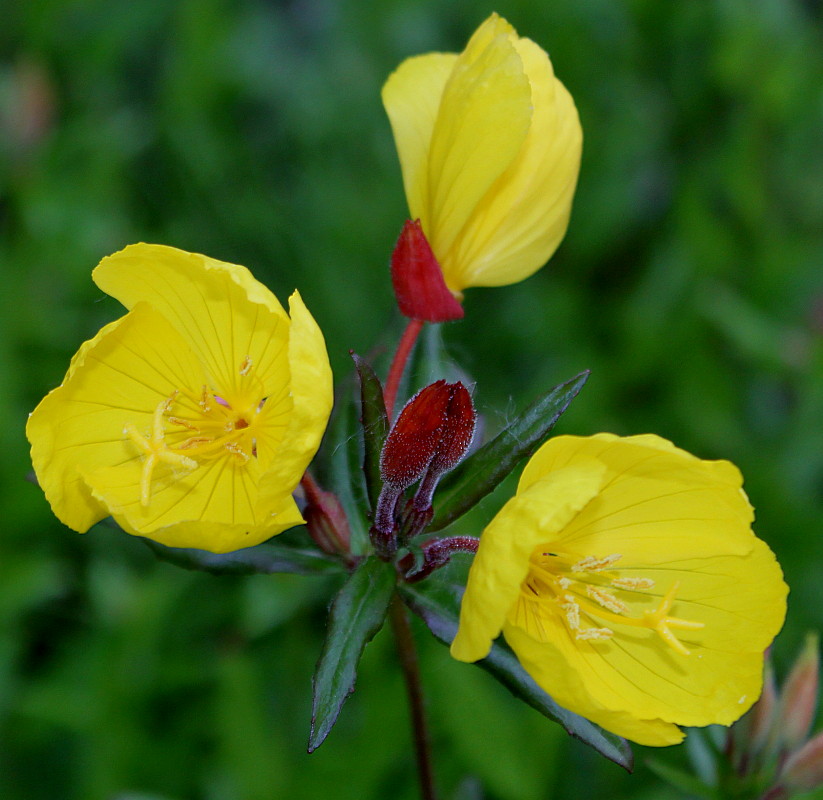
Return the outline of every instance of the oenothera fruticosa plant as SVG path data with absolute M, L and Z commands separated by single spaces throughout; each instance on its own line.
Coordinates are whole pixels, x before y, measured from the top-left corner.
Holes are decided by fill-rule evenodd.
M 215 572 L 339 573 L 341 585 L 331 604 L 324 646 L 314 675 L 310 751 L 321 745 L 355 683 L 358 660 L 366 644 L 390 617 L 409 684 L 419 682 L 407 609 L 419 615 L 458 660 L 478 662 L 520 698 L 611 759 L 630 769 L 629 739 L 648 745 L 676 744 L 684 735 L 678 726 L 729 725 L 744 713 L 760 695 L 763 654 L 784 621 L 786 589 L 774 555 L 751 531 L 753 515 L 738 470 L 728 462 L 702 460 L 655 436 L 546 437 L 586 381 L 587 371 L 553 388 L 487 441 L 476 441 L 476 414 L 469 388 L 443 378 L 419 389 L 394 418 L 394 405 L 424 323 L 461 318 L 464 289 L 518 282 L 538 270 L 557 248 L 567 227 L 580 159 L 581 130 L 573 100 L 554 73 L 547 53 L 493 14 L 459 54 L 438 53 L 407 59 L 389 78 L 382 93 L 397 145 L 410 213 L 390 262 L 400 310 L 410 318 L 382 383 L 368 362 L 354 355 L 358 392 L 342 391 L 331 425 L 332 381 L 323 335 L 296 292 L 288 311 L 246 268 L 164 246 L 136 244 L 102 260 L 92 275 L 98 286 L 124 304 L 126 312 L 79 348 L 62 383 L 34 409 L 27 426 L 36 477 L 59 520 L 81 533 L 106 518 L 147 542 L 159 556 L 187 567 Z M 460 518 L 533 453 L 512 496 L 480 535 Z M 424 715 L 419 707 L 413 715 L 424 796 L 433 797 Z M 459 569 L 441 570 L 457 554 L 475 554 L 464 591 Z

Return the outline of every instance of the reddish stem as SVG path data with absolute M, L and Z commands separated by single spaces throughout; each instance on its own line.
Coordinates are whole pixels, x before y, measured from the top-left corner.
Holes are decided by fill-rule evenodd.
M 405 329 L 398 344 L 387 378 L 384 394 L 385 405 L 390 422 L 391 421 L 399 387 L 408 360 L 424 324 L 423 320 L 411 319 Z
M 406 684 L 413 727 L 415 748 L 422 800 L 436 800 L 431 752 L 431 743 L 426 720 L 419 666 L 413 635 L 406 610 L 399 598 L 396 594 L 390 607 L 390 618 L 400 661 Z

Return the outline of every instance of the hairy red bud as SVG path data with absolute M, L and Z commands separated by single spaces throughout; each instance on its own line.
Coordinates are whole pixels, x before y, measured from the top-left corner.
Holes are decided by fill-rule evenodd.
M 395 247 L 391 260 L 391 273 L 393 286 L 400 310 L 406 317 L 433 322 L 442 322 L 464 318 L 464 309 L 446 285 L 441 268 L 424 234 L 419 220 L 406 222 Z
M 387 437 L 381 456 L 381 475 L 384 482 L 398 489 L 404 489 L 418 481 L 426 472 L 439 446 L 451 396 L 450 386 L 442 379 L 421 390 L 406 403 Z

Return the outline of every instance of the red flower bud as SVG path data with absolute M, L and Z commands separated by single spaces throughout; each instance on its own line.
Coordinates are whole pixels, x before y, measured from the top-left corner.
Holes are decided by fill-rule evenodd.
M 383 486 L 375 514 L 375 527 L 383 535 L 390 535 L 395 528 L 395 512 L 397 501 L 404 490 L 422 479 L 420 487 L 414 499 L 414 511 L 424 511 L 431 508 L 431 499 L 439 477 L 446 471 L 452 469 L 464 456 L 472 440 L 476 416 L 469 393 L 460 381 L 453 384 L 440 380 L 421 390 L 405 405 L 388 435 L 381 454 L 380 467 Z M 416 527 L 424 526 L 428 518 L 415 513 Z
M 406 403 L 387 437 L 381 456 L 380 466 L 383 481 L 393 487 L 402 490 L 415 483 L 425 474 L 439 447 L 452 393 L 451 388 L 444 380 L 440 380 L 421 390 Z
M 395 247 L 391 260 L 391 273 L 393 286 L 400 310 L 406 317 L 433 322 L 441 322 L 463 318 L 465 311 L 446 285 L 441 268 L 424 234 L 419 220 L 406 222 Z

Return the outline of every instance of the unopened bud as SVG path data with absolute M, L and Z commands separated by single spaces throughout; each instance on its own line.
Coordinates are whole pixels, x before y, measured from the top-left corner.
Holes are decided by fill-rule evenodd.
M 449 385 L 442 379 L 419 391 L 402 410 L 386 439 L 380 461 L 381 477 L 384 483 L 375 514 L 375 528 L 385 536 L 394 531 L 397 500 L 405 489 L 419 481 L 421 485 L 413 501 L 415 511 L 425 511 L 431 507 L 431 497 L 441 475 L 455 466 L 464 457 L 473 437 L 476 416 L 469 393 L 460 381 Z M 416 514 L 412 517 L 423 524 L 413 524 L 406 533 L 413 536 L 431 516 Z
M 384 482 L 395 488 L 402 490 L 414 484 L 423 477 L 436 454 L 441 441 L 452 392 L 444 380 L 439 380 L 420 391 L 406 403 L 388 435 L 380 459 L 381 476 Z
M 749 745 L 749 752 L 753 754 L 761 752 L 769 740 L 777 712 L 778 698 L 773 669 L 770 660 L 767 659 L 764 665 L 763 689 L 760 697 L 747 715 L 750 720 Z
M 441 268 L 424 234 L 419 220 L 406 222 L 395 247 L 391 260 L 391 278 L 400 311 L 407 317 L 432 322 L 442 322 L 464 318 L 464 312 L 460 303 L 446 286 Z
M 789 756 L 785 763 L 781 772 L 780 785 L 786 787 L 791 793 L 809 791 L 823 785 L 823 732 L 810 740 L 801 748 Z
M 350 531 L 347 518 L 342 505 L 336 495 L 322 489 L 309 477 L 304 477 L 302 484 L 306 499 L 306 506 L 303 512 L 309 535 L 324 552 L 335 555 L 350 553 Z
M 415 557 L 410 553 L 400 560 L 399 565 L 404 571 L 407 582 L 416 582 L 428 576 L 432 572 L 448 563 L 452 555 L 458 552 L 465 552 L 476 553 L 479 545 L 479 538 L 463 536 L 457 536 L 431 540 L 422 545 L 422 563 L 415 568 Z
M 806 739 L 814 719 L 817 704 L 819 659 L 818 654 L 818 637 L 814 632 L 806 636 L 805 644 L 792 669 L 784 685 L 782 692 L 779 719 L 776 726 L 780 736 L 780 746 L 785 750 L 794 750 Z

